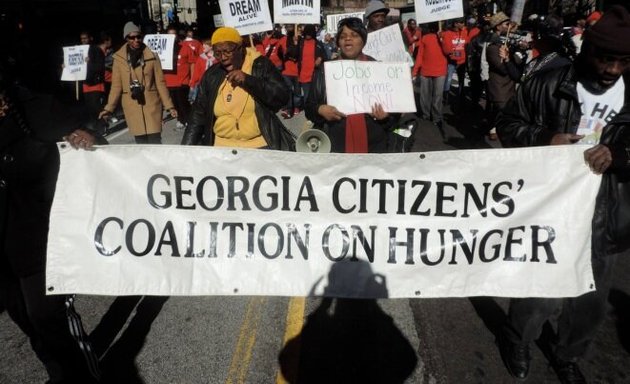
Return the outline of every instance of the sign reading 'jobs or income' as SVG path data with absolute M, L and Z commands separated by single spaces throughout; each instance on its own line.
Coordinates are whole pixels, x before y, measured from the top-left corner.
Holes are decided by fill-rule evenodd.
M 224 22 L 225 26 L 232 27 L 238 30 L 241 35 L 245 35 L 272 30 L 273 28 L 268 1 L 254 0 L 220 0 L 219 4 Z
M 394 63 L 346 60 L 325 61 L 325 76 L 327 99 L 327 104 L 335 106 L 338 110 L 346 114 L 371 113 L 374 104 L 380 104 L 386 112 L 415 112 L 416 108 L 413 92 L 411 76 L 408 66 L 404 63 Z

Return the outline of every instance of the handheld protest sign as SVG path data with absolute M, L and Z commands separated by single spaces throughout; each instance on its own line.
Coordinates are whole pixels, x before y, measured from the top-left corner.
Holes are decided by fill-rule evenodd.
M 174 62 L 173 57 L 175 40 L 176 36 L 172 34 L 150 34 L 145 36 L 143 42 L 150 49 L 157 54 L 160 59 L 160 63 L 163 70 L 174 70 L 173 66 Z
M 389 63 L 369 61 L 338 60 L 325 62 L 325 76 L 327 96 L 327 104 L 335 106 L 338 110 L 346 114 L 371 113 L 373 107 L 376 103 L 381 104 L 386 112 L 416 112 L 415 102 L 410 71 L 406 63 Z
M 463 0 L 415 0 L 415 13 L 417 17 L 417 23 L 420 24 L 463 17 L 464 13 Z
M 275 23 L 290 23 L 313 24 L 320 24 L 320 0 L 309 0 L 305 1 L 301 0 L 274 0 L 274 17 L 273 19 Z
M 364 12 L 356 12 L 354 13 L 332 14 L 326 15 L 326 30 L 328 33 L 335 34 L 337 33 L 337 26 L 340 20 L 347 18 L 354 17 L 358 18 L 363 20 L 364 16 Z
M 368 35 L 366 44 L 362 52 L 380 61 L 385 62 L 406 62 L 409 66 L 413 66 L 414 62 L 405 47 L 400 29 L 397 25 L 392 25 L 369 33 Z
M 225 26 L 231 27 L 237 29 L 242 36 L 254 33 L 269 31 L 273 29 L 269 6 L 268 2 L 256 0 L 239 1 L 235 0 L 220 0 L 219 3 Z
M 89 45 L 80 45 L 76 46 L 63 47 L 64 63 L 61 78 L 62 81 L 81 81 L 86 79 L 87 75 L 87 63 L 86 58 L 88 57 Z

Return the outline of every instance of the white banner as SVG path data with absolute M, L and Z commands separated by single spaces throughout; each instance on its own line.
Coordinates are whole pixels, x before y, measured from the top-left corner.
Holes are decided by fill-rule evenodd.
M 326 16 L 326 29 L 328 33 L 335 34 L 337 33 L 337 26 L 340 20 L 347 18 L 354 17 L 358 18 L 362 20 L 364 16 L 364 12 L 353 12 L 355 13 L 331 14 Z
M 417 16 L 417 22 L 418 24 L 463 17 L 464 15 L 463 0 L 415 0 L 415 12 Z
M 365 47 L 363 48 L 363 52 L 368 55 L 373 57 L 379 61 L 386 62 L 406 62 L 410 67 L 414 64 L 413 60 L 405 47 L 399 25 L 395 24 L 370 33 L 369 33 Z
M 274 0 L 274 17 L 273 19 L 275 23 L 292 24 L 320 24 L 320 0 Z
M 225 24 L 223 20 L 223 18 L 221 14 L 215 14 L 214 16 L 213 14 L 213 19 L 215 28 L 223 27 Z
M 173 61 L 174 47 L 176 35 L 170 34 L 149 34 L 144 36 L 144 44 L 150 49 L 158 55 L 163 70 L 173 70 Z
M 232 27 L 238 30 L 241 35 L 246 35 L 255 33 L 268 31 L 273 29 L 268 1 L 252 0 L 220 0 L 219 3 L 223 19 L 225 26 Z
M 273 295 L 290 296 L 323 295 L 342 297 L 461 297 L 466 296 L 553 297 L 576 296 L 594 289 L 590 263 L 591 220 L 600 178 L 591 173 L 583 160 L 584 145 L 396 154 L 305 154 L 265 150 L 250 150 L 193 146 L 129 145 L 100 147 L 93 151 L 76 151 L 67 146 L 61 149 L 61 166 L 51 214 L 47 261 L 47 290 L 48 294 L 75 293 L 113 295 Z
M 371 113 L 374 103 L 380 103 L 386 112 L 416 112 L 411 75 L 409 69 L 405 63 L 344 60 L 325 61 L 325 76 L 327 99 L 327 104 L 335 106 L 338 110 L 346 114 Z
M 81 81 L 86 79 L 87 73 L 87 60 L 89 48 L 89 45 L 80 45 L 76 46 L 63 47 L 63 54 L 64 58 L 61 79 L 63 81 Z

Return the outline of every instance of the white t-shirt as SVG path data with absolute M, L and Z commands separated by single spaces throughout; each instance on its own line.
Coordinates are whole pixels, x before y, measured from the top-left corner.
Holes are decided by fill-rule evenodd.
M 598 144 L 603 129 L 622 108 L 624 104 L 625 84 L 621 76 L 614 85 L 601 95 L 596 95 L 589 93 L 579 81 L 577 87 L 578 98 L 580 103 L 582 115 L 578 128 L 577 134 L 586 136 L 579 142 L 586 144 Z

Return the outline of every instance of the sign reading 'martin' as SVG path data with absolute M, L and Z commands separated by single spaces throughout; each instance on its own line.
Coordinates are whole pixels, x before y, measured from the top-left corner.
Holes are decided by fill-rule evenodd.
M 268 1 L 252 0 L 220 0 L 219 3 L 222 15 L 225 25 L 237 29 L 241 35 L 245 35 L 272 30 L 272 24 Z
M 395 154 L 305 154 L 275 151 L 186 146 L 108 146 L 85 152 L 62 147 L 60 172 L 51 214 L 47 261 L 47 292 L 119 295 L 325 295 L 343 297 L 431 297 L 464 296 L 551 297 L 575 296 L 595 289 L 590 266 L 591 221 L 600 180 L 583 162 L 583 145 Z
M 274 0 L 274 23 L 303 24 L 320 24 L 320 0 Z

